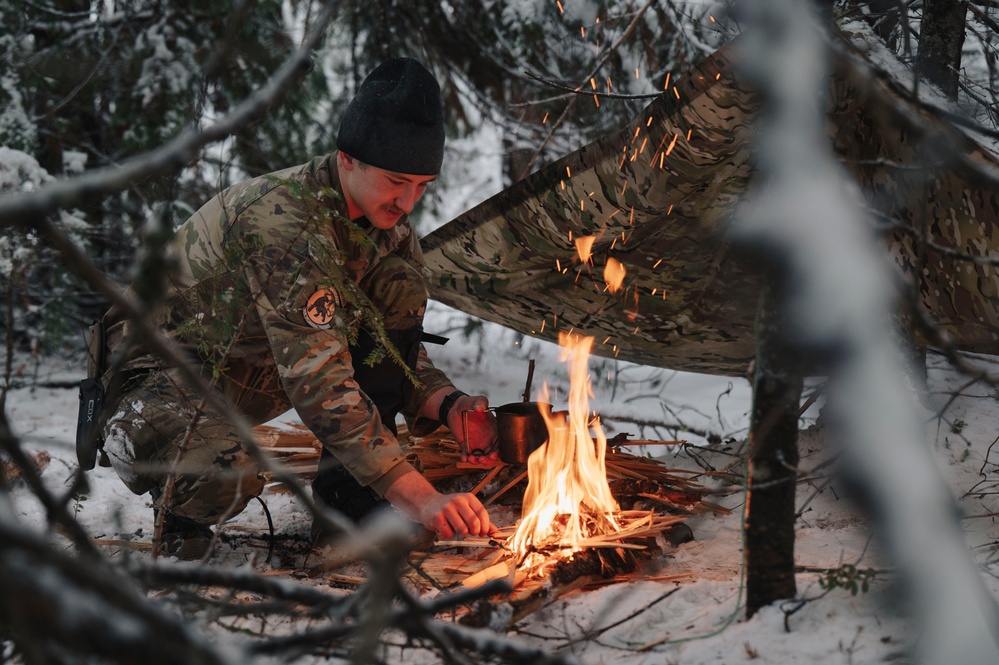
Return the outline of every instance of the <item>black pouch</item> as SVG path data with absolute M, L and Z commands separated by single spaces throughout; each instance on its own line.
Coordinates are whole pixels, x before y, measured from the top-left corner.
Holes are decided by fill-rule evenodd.
M 76 438 L 76 449 L 78 462 L 82 470 L 94 469 L 99 449 L 102 453 L 101 466 L 107 466 L 100 439 L 98 425 L 105 395 L 105 389 L 102 376 L 104 371 L 105 355 L 105 338 L 103 322 L 96 322 L 89 328 L 88 359 L 87 377 L 80 382 L 80 400 Z
M 89 470 L 94 468 L 99 447 L 97 422 L 100 415 L 105 393 L 101 379 L 95 378 L 82 379 L 80 386 L 80 403 L 77 427 L 76 442 L 77 458 L 82 470 Z

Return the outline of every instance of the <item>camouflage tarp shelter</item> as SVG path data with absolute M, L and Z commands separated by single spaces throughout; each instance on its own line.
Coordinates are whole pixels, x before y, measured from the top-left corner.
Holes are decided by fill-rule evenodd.
M 754 321 L 760 283 L 752 268 L 733 255 L 725 234 L 735 208 L 750 182 L 753 127 L 762 102 L 750 86 L 740 81 L 731 43 L 679 79 L 623 129 L 559 160 L 456 218 L 423 239 L 431 297 L 476 316 L 549 341 L 568 329 L 595 337 L 594 353 L 649 365 L 707 373 L 742 375 L 754 355 Z M 884 226 L 885 247 L 907 278 L 917 280 L 922 305 L 963 349 L 987 353 L 999 352 L 999 277 L 996 266 L 953 256 L 958 252 L 987 257 L 999 248 L 999 198 L 994 182 L 983 174 L 997 166 L 996 159 L 873 70 L 845 46 L 834 55 L 826 125 L 835 151 L 858 183 L 875 220 Z M 612 293 L 603 280 L 605 267 L 616 259 L 627 269 L 622 288 Z M 582 237 L 592 240 L 591 259 L 583 263 L 575 242 Z

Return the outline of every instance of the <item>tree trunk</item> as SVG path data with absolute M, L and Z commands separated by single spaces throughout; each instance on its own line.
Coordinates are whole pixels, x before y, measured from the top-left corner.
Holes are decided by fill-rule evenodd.
M 961 63 L 962 49 L 965 38 L 965 21 L 967 10 L 967 0 L 925 0 L 923 6 L 923 14 L 920 26 L 920 37 L 916 63 L 916 71 L 927 80 L 936 85 L 952 100 L 956 100 Z
M 747 575 L 747 618 L 753 616 L 758 609 L 780 599 L 796 596 L 794 565 L 795 478 L 799 456 L 797 446 L 798 414 L 803 381 L 789 350 L 783 341 L 776 290 L 771 280 L 764 288 L 760 302 L 757 324 L 757 351 L 754 376 L 754 391 L 750 430 L 749 470 L 745 528 L 745 556 Z
M 899 0 L 873 0 L 867 4 L 869 12 L 865 17 L 874 30 L 875 34 L 887 44 L 891 50 L 896 50 L 898 39 L 896 31 L 900 24 L 900 15 L 902 4 Z

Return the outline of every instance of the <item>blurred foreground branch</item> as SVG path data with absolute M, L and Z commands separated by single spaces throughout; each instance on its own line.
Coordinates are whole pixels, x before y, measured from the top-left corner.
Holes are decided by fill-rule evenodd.
M 918 662 L 982 664 L 999 662 L 999 614 L 964 543 L 954 501 L 934 464 L 924 424 L 908 387 L 906 367 L 886 320 L 894 310 L 893 295 L 887 265 L 824 139 L 822 95 L 816 94 L 815 81 L 825 81 L 828 64 L 827 42 L 812 5 L 791 0 L 760 0 L 747 7 L 743 63 L 768 97 L 756 151 L 762 189 L 742 208 L 736 230 L 744 243 L 755 248 L 792 287 L 785 300 L 790 339 L 811 358 L 824 361 L 830 377 L 827 394 L 830 420 L 839 442 L 846 448 L 849 471 L 866 489 L 905 582 L 899 585 L 919 625 Z

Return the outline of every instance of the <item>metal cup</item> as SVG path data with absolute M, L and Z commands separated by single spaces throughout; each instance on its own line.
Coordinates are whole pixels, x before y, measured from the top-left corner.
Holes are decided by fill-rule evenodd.
M 528 456 L 548 439 L 548 430 L 541 412 L 551 415 L 551 404 L 534 402 L 518 402 L 508 404 L 495 408 L 498 430 L 499 458 L 506 464 L 526 464 Z

